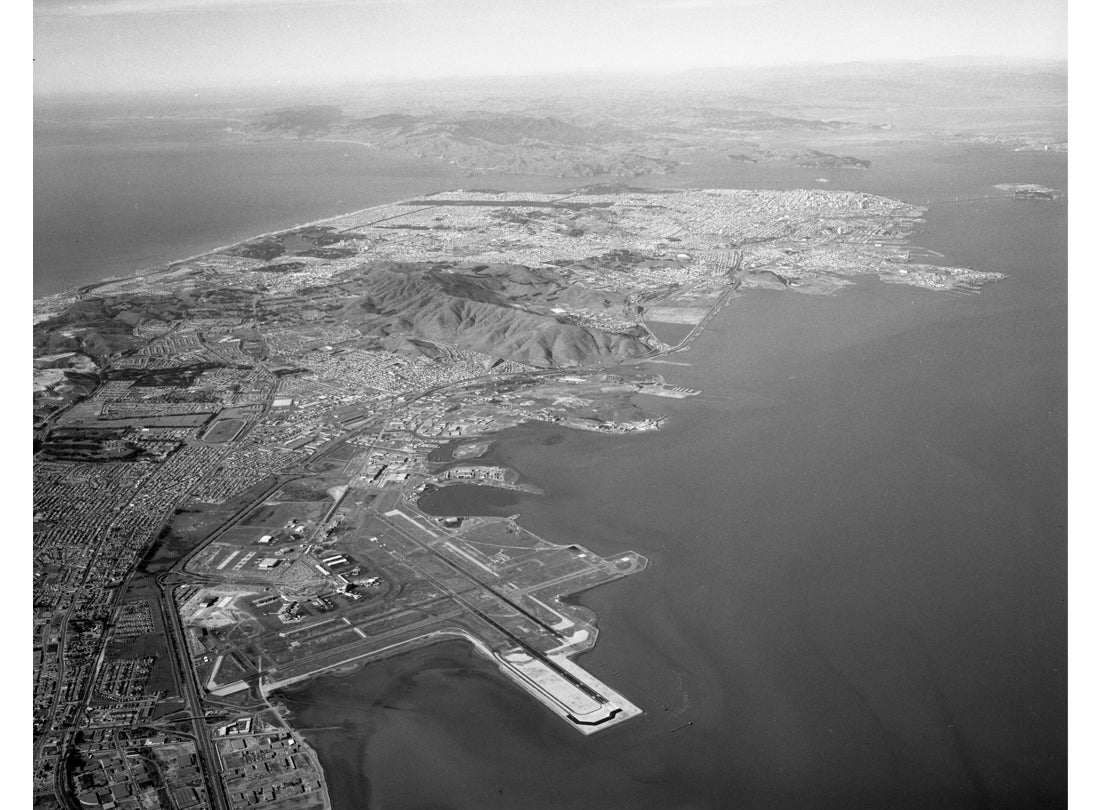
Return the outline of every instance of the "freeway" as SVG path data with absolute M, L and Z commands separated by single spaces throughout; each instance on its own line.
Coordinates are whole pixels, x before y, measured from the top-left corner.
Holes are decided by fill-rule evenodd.
M 221 777 L 220 759 L 211 741 L 200 693 L 186 644 L 186 637 L 178 611 L 167 608 L 166 638 L 178 671 L 182 695 L 192 718 L 191 722 L 202 772 L 213 810 L 228 810 L 229 806 Z M 179 584 L 166 581 L 173 575 L 169 572 L 156 578 L 162 604 L 174 607 L 173 591 Z
M 105 626 L 97 648 L 95 663 L 78 696 L 75 718 L 83 717 L 92 696 L 98 673 L 105 656 L 109 634 L 109 627 Z M 54 721 L 60 696 L 60 690 L 64 682 L 64 648 L 69 621 L 75 608 L 75 604 L 67 610 L 59 632 L 58 650 L 59 662 L 58 695 L 51 707 L 50 724 Z M 220 796 L 221 802 L 214 804 L 214 810 L 226 810 L 227 806 L 216 771 L 208 768 L 209 754 L 203 760 L 203 748 L 199 749 L 203 773 L 212 801 Z M 55 794 L 59 800 L 69 806 L 74 802 L 68 789 L 65 766 L 60 763 L 55 776 Z M 124 583 L 129 581 L 138 570 L 142 557 L 138 555 L 120 579 Z M 108 609 L 108 616 L 113 615 L 126 588 L 121 587 L 116 590 Z M 81 585 L 86 584 L 94 569 L 94 562 L 101 552 L 97 549 L 85 572 Z M 161 613 L 166 619 L 176 618 L 176 614 L 161 596 Z M 73 736 L 68 731 L 61 736 L 60 751 L 67 751 Z M 177 673 L 176 683 L 186 683 L 186 671 Z M 197 481 L 180 493 L 181 499 L 201 481 Z M 201 704 L 191 704 L 192 713 L 201 712 Z M 165 520 L 165 525 L 170 521 L 170 517 Z M 166 628 L 170 626 L 166 621 Z

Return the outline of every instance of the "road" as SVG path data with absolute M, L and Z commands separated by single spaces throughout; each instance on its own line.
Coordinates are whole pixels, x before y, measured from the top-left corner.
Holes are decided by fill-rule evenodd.
M 186 645 L 186 637 L 178 611 L 174 609 L 173 590 L 181 584 L 167 581 L 174 575 L 170 572 L 156 577 L 161 600 L 166 608 L 166 638 L 177 667 L 182 694 L 189 713 L 203 777 L 213 810 L 228 810 L 229 806 L 221 776 L 220 759 L 210 738 L 199 687 Z

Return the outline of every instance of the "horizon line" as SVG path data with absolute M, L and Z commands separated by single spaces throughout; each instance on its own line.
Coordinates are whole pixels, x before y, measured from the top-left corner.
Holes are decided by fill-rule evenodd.
M 769 70 L 829 68 L 882 65 L 920 65 L 931 67 L 979 68 L 1000 65 L 1046 65 L 1069 68 L 1068 56 L 1045 56 L 956 54 L 920 57 L 790 61 L 772 63 L 718 64 L 649 69 L 641 68 L 597 68 L 527 73 L 448 75 L 385 76 L 366 78 L 321 78 L 293 81 L 283 79 L 246 81 L 229 84 L 171 84 L 161 88 L 151 87 L 140 88 L 46 89 L 32 88 L 33 98 L 146 96 L 160 93 L 169 95 L 213 93 L 299 90 L 325 87 L 336 89 L 367 87 L 394 87 L 440 83 L 450 86 L 487 81 L 520 82 L 602 76 L 609 80 L 639 78 L 686 76 L 695 73 L 756 73 Z

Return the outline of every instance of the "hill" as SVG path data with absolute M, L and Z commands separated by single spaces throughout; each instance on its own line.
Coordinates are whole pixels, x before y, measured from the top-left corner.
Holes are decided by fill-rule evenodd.
M 383 336 L 398 334 L 435 340 L 499 357 L 541 367 L 587 365 L 639 357 L 652 351 L 640 334 L 616 334 L 563 322 L 549 312 L 521 305 L 521 301 L 534 303 L 556 300 L 567 287 L 547 271 L 535 271 L 515 265 L 482 266 L 480 273 L 443 271 L 431 263 L 406 263 L 382 261 L 365 265 L 339 279 L 340 286 L 364 290 L 363 294 L 343 307 L 338 317 L 364 334 Z M 570 294 L 573 299 L 598 297 L 610 308 L 615 305 L 607 298 L 582 291 Z

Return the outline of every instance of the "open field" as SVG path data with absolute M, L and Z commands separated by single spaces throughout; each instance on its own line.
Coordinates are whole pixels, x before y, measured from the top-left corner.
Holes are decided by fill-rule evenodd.
M 233 440 L 247 424 L 246 420 L 237 418 L 222 418 L 212 424 L 211 426 L 203 436 L 203 441 L 212 444 L 218 444 Z

